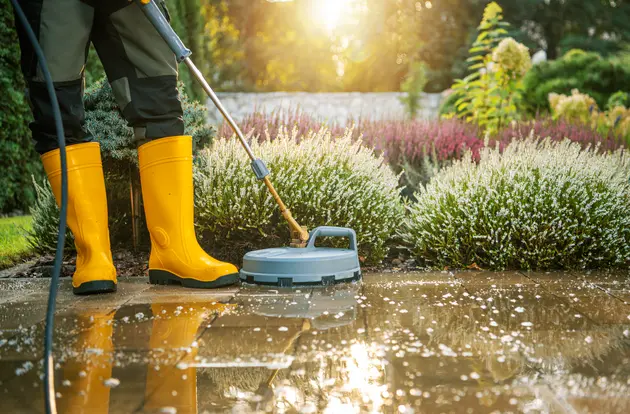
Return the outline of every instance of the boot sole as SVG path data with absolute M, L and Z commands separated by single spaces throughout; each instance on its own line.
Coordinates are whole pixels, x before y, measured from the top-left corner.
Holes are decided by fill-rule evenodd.
M 116 292 L 117 288 L 117 284 L 112 281 L 108 280 L 97 280 L 83 283 L 78 287 L 73 287 L 73 293 L 77 295 L 85 295 Z
M 202 289 L 209 289 L 229 286 L 237 283 L 239 279 L 239 273 L 235 273 L 222 276 L 212 281 L 205 282 L 194 279 L 180 277 L 173 273 L 163 270 L 154 269 L 149 271 L 149 280 L 151 284 L 162 285 L 174 285 L 172 284 L 180 285 L 184 287 Z

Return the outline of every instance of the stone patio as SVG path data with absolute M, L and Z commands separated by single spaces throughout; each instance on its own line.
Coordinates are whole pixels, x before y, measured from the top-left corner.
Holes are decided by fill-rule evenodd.
M 68 278 L 62 281 L 56 317 L 55 351 L 58 412 L 111 413 L 142 412 L 179 413 L 317 412 L 340 413 L 363 412 L 413 412 L 474 413 L 479 412 L 630 413 L 630 272 L 522 273 L 446 272 L 366 275 L 362 283 L 296 290 L 281 290 L 248 286 L 206 291 L 148 285 L 145 278 L 120 279 L 118 293 L 91 297 L 73 297 Z M 5 279 L 0 281 L 0 413 L 43 413 L 42 368 L 42 337 L 49 279 Z

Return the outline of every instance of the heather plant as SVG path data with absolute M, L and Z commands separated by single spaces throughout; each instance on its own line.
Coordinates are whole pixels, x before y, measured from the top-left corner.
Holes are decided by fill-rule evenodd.
M 476 154 L 483 145 L 483 140 L 479 138 L 478 127 L 456 119 L 450 119 L 437 121 L 416 119 L 376 120 L 361 118 L 348 121 L 352 138 L 373 149 L 377 155 L 381 155 L 397 173 L 404 172 L 401 176 L 401 186 L 405 187 L 404 193 L 409 196 L 417 186 L 426 183 L 435 171 L 450 160 L 460 158 L 466 149 L 472 149 Z M 295 129 L 298 137 L 327 128 L 331 135 L 337 137 L 342 136 L 346 133 L 346 129 L 337 125 L 328 125 L 299 110 L 280 111 L 270 113 L 256 112 L 245 117 L 239 124 L 243 132 L 251 135 L 261 141 L 278 137 L 283 128 L 290 130 Z M 221 137 L 230 137 L 232 133 L 228 126 L 222 125 L 217 134 Z
M 323 225 L 347 226 L 355 229 L 359 238 L 360 254 L 370 263 L 379 263 L 388 251 L 387 243 L 402 219 L 402 207 L 399 196 L 398 177 L 384 161 L 382 157 L 375 156 L 373 151 L 351 137 L 351 131 L 340 137 L 334 137 L 325 129 L 299 137 L 296 129 L 291 133 L 282 128 L 277 137 L 259 142 L 253 139 L 252 146 L 254 152 L 267 161 L 272 174 L 271 178 L 279 194 L 286 200 L 298 221 L 310 229 Z M 277 206 L 265 187 L 251 172 L 249 159 L 236 140 L 216 140 L 210 148 L 201 151 L 195 170 L 195 197 L 197 221 L 204 243 L 219 257 L 239 261 L 245 250 L 286 245 L 289 238 L 288 226 L 279 213 Z
M 378 120 L 374 121 L 362 120 L 356 124 L 353 134 L 356 138 L 361 137 L 364 144 L 373 148 L 378 152 L 383 154 L 392 165 L 399 165 L 404 162 L 418 163 L 427 155 L 431 154 L 436 161 L 443 161 L 460 158 L 464 153 L 466 149 L 471 149 L 476 155 L 483 144 L 483 140 L 479 138 L 479 130 L 474 126 L 456 119 L 438 121 L 428 120 Z
M 304 136 L 311 132 L 318 132 L 320 129 L 325 128 L 331 129 L 334 135 L 343 133 L 343 129 L 319 120 L 298 108 L 291 108 L 286 110 L 275 110 L 269 113 L 261 111 L 256 111 L 245 116 L 238 124 L 243 133 L 251 135 L 261 140 L 267 139 L 267 135 L 272 138 L 278 136 L 283 128 L 290 130 L 297 129 L 298 136 Z M 224 122 L 218 129 L 218 136 L 224 138 L 228 138 L 232 136 L 233 132 L 230 126 Z
M 620 147 L 623 141 L 621 137 L 612 130 L 602 131 L 595 127 L 589 122 L 585 123 L 578 120 L 569 120 L 565 118 L 554 119 L 548 116 L 539 116 L 532 120 L 512 123 L 508 126 L 492 137 L 494 141 L 498 141 L 503 149 L 515 139 L 525 139 L 531 135 L 535 137 L 548 138 L 554 141 L 561 141 L 565 139 L 578 143 L 584 148 L 589 147 L 597 147 L 601 152 L 614 150 Z
M 360 120 L 356 125 L 353 132 L 355 139 L 361 138 L 364 144 L 374 149 L 378 154 L 382 154 L 386 160 L 396 172 L 402 172 L 401 179 L 401 184 L 405 196 L 413 198 L 413 194 L 419 186 L 426 184 L 437 171 L 452 160 L 459 159 L 469 148 L 476 156 L 483 145 L 483 140 L 479 138 L 479 132 L 476 126 L 456 119 L 438 120 Z
M 413 255 L 426 266 L 438 268 L 448 267 L 463 268 L 474 264 L 485 269 L 577 269 L 628 266 L 630 262 L 630 156 L 622 149 L 612 152 L 601 153 L 595 148 L 582 149 L 579 144 L 568 141 L 537 140 L 531 139 L 513 141 L 502 153 L 498 148 L 482 148 L 478 162 L 474 161 L 470 152 L 462 159 L 438 173 L 428 185 L 419 192 L 417 203 L 409 207 L 409 213 L 400 236 Z

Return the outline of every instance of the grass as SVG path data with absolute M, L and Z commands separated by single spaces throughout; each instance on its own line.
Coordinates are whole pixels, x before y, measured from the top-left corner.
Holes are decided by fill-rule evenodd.
M 26 236 L 26 232 L 31 229 L 32 221 L 32 216 L 18 216 L 14 217 L 0 218 L 0 269 L 10 267 L 31 254 L 32 248 L 29 244 Z

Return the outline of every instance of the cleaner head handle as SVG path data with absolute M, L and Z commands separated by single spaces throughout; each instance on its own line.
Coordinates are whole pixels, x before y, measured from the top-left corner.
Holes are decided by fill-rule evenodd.
M 345 237 L 349 238 L 350 243 L 349 247 L 351 250 L 358 251 L 357 239 L 355 231 L 349 228 L 326 226 L 316 227 L 310 234 L 310 237 L 308 243 L 307 248 L 315 248 L 315 244 L 317 237 L 321 236 L 324 237 Z

